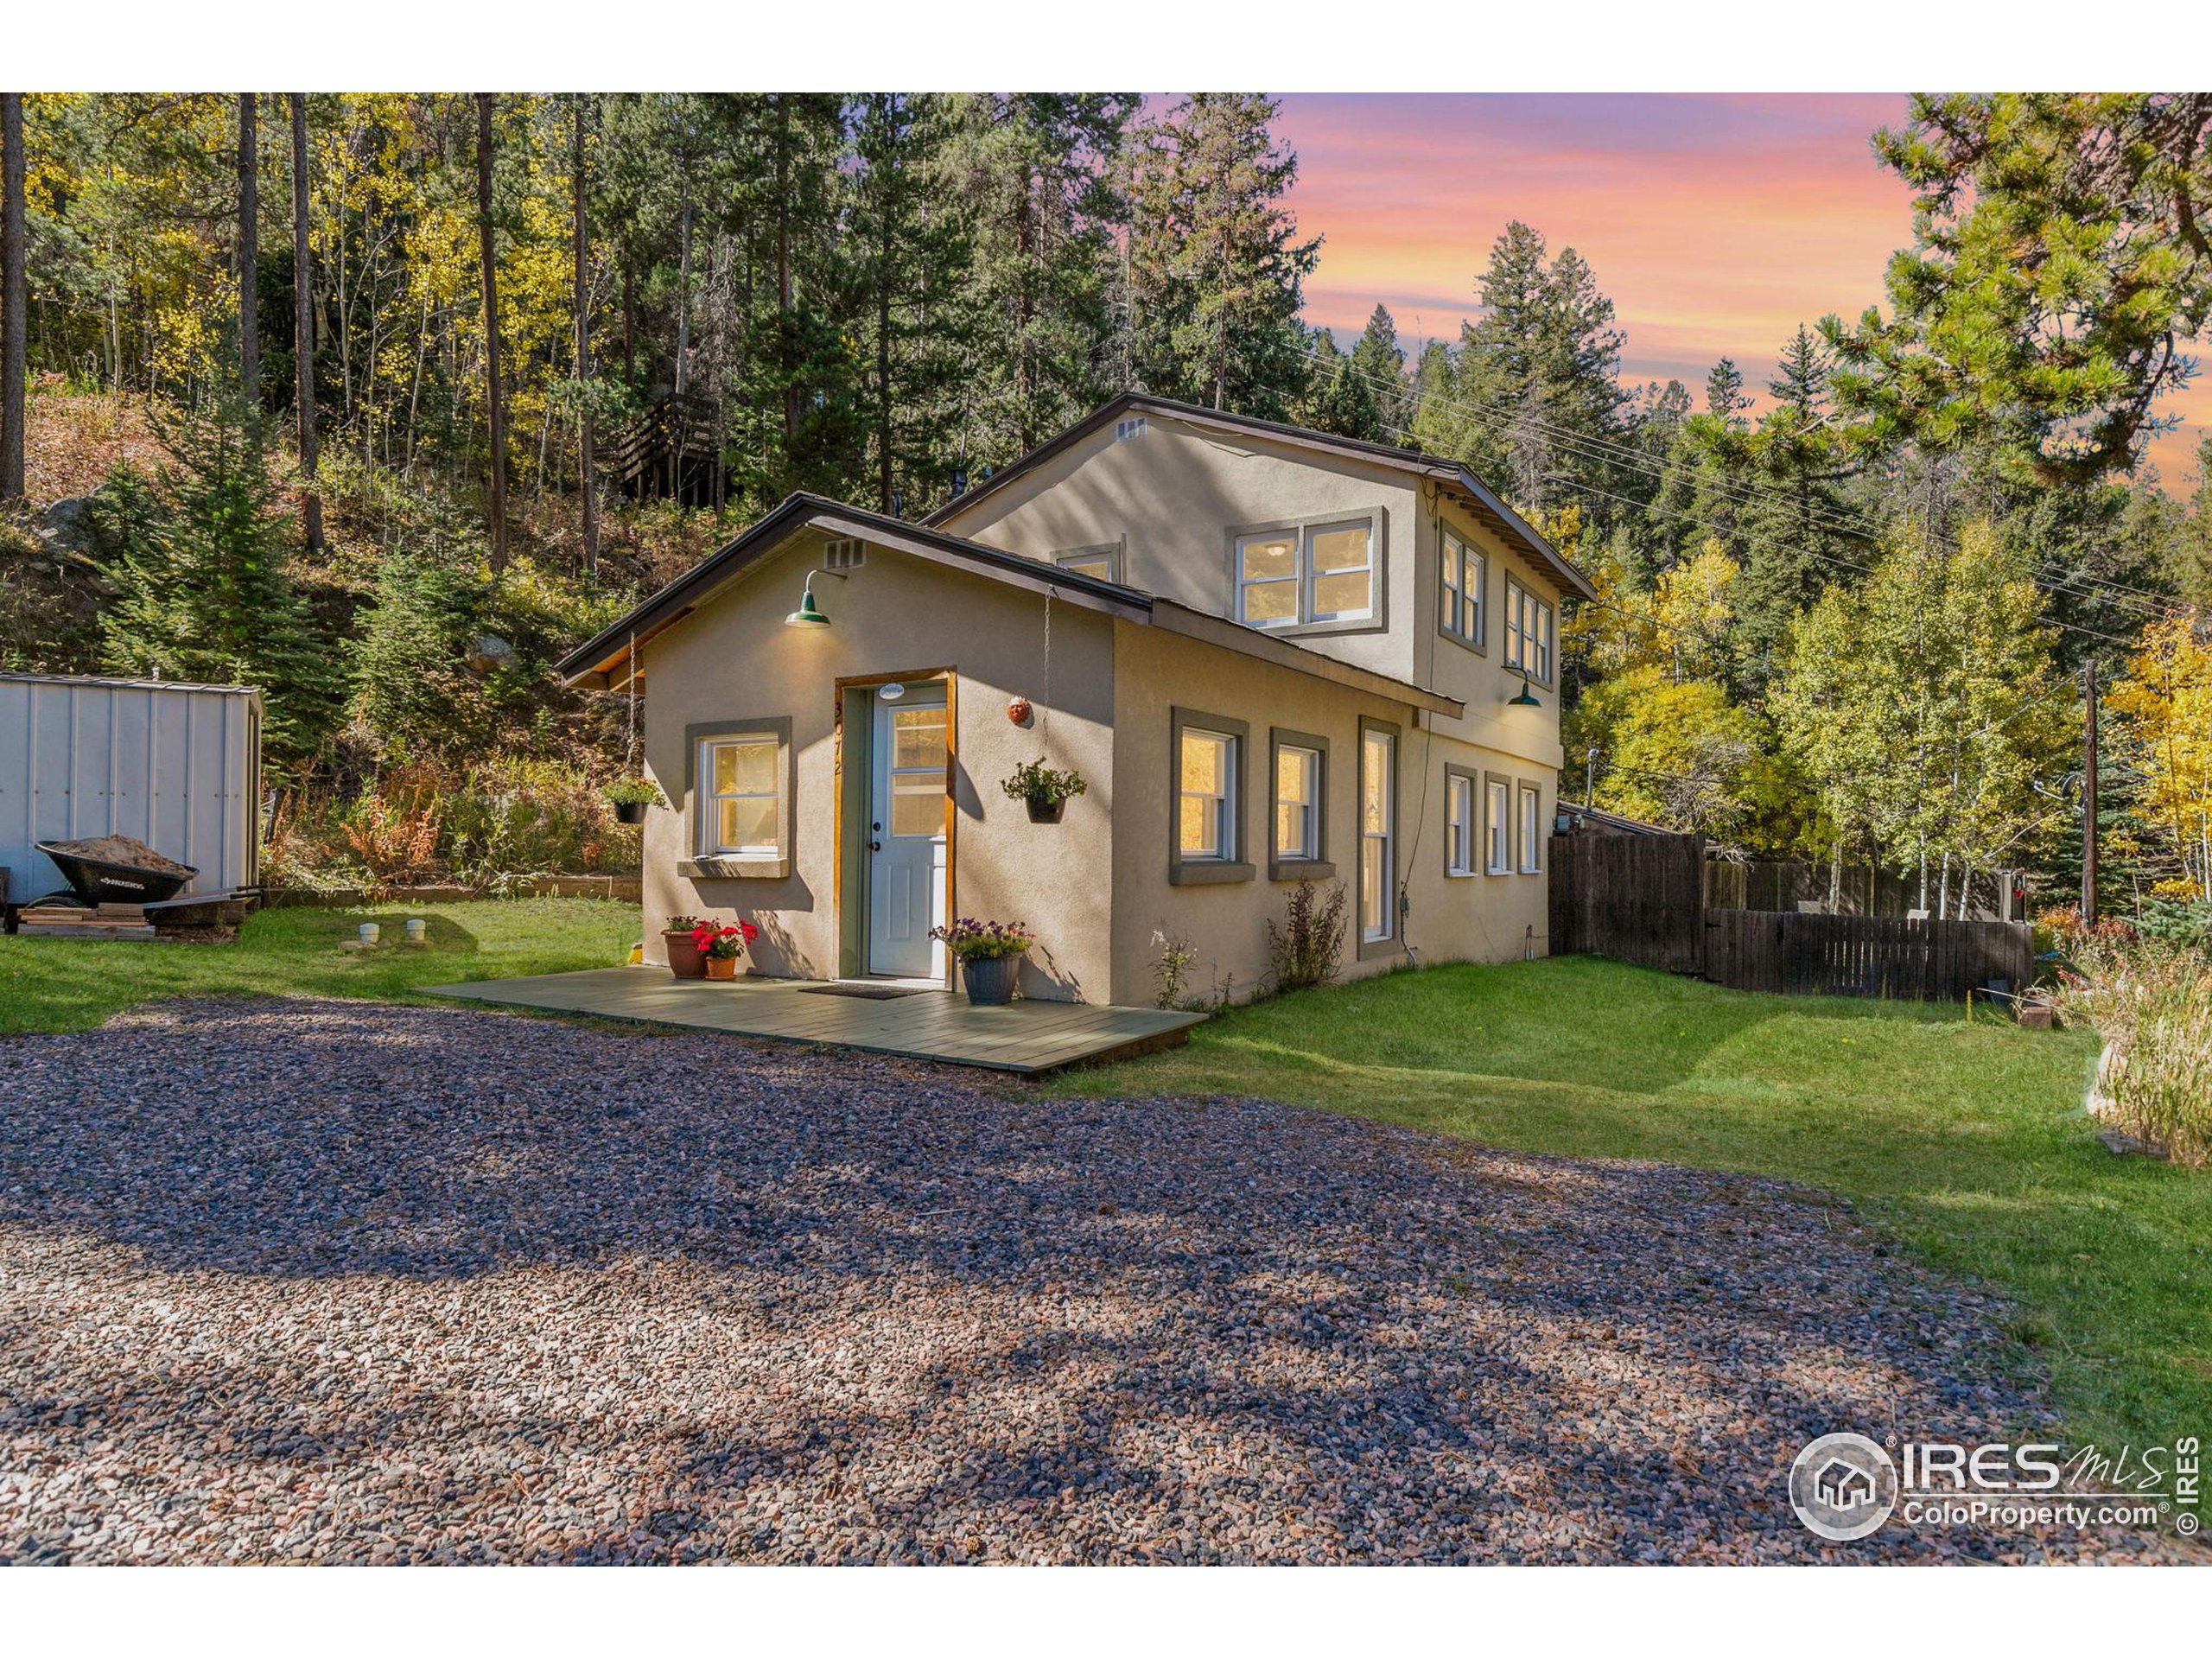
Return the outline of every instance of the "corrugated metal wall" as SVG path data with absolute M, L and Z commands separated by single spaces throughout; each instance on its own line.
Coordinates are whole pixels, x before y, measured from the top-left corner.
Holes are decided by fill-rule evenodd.
M 11 869 L 10 898 L 20 903 L 64 886 L 59 873 L 32 843 L 113 834 L 133 837 L 200 872 L 188 891 L 219 893 L 257 882 L 260 709 L 257 694 L 242 689 L 0 675 L 0 862 Z

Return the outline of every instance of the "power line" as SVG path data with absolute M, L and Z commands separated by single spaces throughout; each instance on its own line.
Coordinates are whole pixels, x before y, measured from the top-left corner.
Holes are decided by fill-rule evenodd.
M 1620 461 L 1656 480 L 1663 480 L 1666 466 L 1639 448 L 1605 438 L 1582 434 L 1525 412 L 1480 401 L 1440 397 L 1425 400 L 1484 423 L 1508 422 L 1543 431 L 1585 460 Z M 1747 481 L 1707 477 L 1706 483 L 1745 505 L 1769 504 L 1798 512 L 1831 531 L 1879 546 L 1879 532 L 1869 523 L 1848 521 L 1825 509 L 1808 513 L 1802 499 Z M 2171 599 L 2112 579 L 2068 572 L 2067 578 L 2091 582 L 2115 595 L 2127 594 L 2141 604 L 2160 607 L 2167 615 L 2180 609 Z M 1348 359 L 1343 359 L 1343 370 L 1378 389 L 1393 389 L 1393 382 L 1351 366 Z M 2101 596 L 2060 582 L 2062 590 L 2086 599 Z M 1955 543 L 1931 537 L 1938 544 L 1955 548 Z M 1316 362 L 1331 362 L 1309 351 Z
M 1436 397 L 1425 401 L 1498 431 L 1502 422 L 1528 426 L 1547 434 L 1580 459 L 1625 466 L 1658 481 L 1665 480 L 1666 466 L 1643 451 L 1605 439 L 1579 434 L 1531 415 L 1496 405 Z M 2046 563 L 2031 579 L 2038 588 L 2085 600 L 2103 601 L 2166 620 L 2186 613 L 2187 607 L 2147 590 L 2107 578 L 2060 570 Z M 1881 537 L 1871 524 L 1847 521 L 1822 508 L 1808 511 L 1802 499 L 1748 482 L 1707 475 L 1705 486 L 1744 505 L 1766 505 L 1787 509 L 1829 532 L 1879 547 Z M 1569 475 L 1546 474 L 1548 479 L 1640 510 L 1666 512 L 1671 511 L 1596 488 Z M 1376 387 L 1403 392 L 1403 387 L 1351 366 L 1348 359 L 1327 359 L 1309 350 L 1308 356 Z M 2061 622 L 2060 626 L 2130 646 L 2133 642 Z M 1866 571 L 1868 568 L 1804 549 L 1843 567 Z M 1673 514 L 1713 531 L 1721 527 L 1678 511 Z M 1936 546 L 1955 551 L 1956 541 L 1932 535 L 1929 538 Z

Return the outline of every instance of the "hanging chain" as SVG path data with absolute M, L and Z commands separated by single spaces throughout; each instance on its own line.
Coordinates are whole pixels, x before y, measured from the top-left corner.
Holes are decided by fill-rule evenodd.
M 634 776 L 637 771 L 637 754 L 639 741 L 638 721 L 638 680 L 641 667 L 638 660 L 636 635 L 633 628 L 630 633 L 628 658 L 629 676 L 627 715 L 628 718 L 628 736 L 626 749 L 626 766 Z
M 1045 598 L 1043 710 L 1039 726 L 1040 748 L 1048 743 L 1050 715 L 1052 697 L 1052 604 L 1054 588 L 1048 584 Z

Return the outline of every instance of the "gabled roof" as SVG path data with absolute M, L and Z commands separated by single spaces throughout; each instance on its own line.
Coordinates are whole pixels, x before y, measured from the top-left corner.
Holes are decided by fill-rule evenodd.
M 1141 392 L 1122 392 L 1071 427 L 931 514 L 925 522 L 934 526 L 949 522 L 1016 478 L 1074 446 L 1106 424 L 1133 414 L 1154 415 L 1202 428 L 1259 437 L 1319 453 L 1367 462 L 1432 480 L 1460 496 L 1486 525 L 1558 578 L 1563 588 L 1586 600 L 1598 597 L 1594 588 L 1549 542 L 1459 462 L 1395 447 L 1341 437 L 1264 419 L 1187 404 Z
M 1196 612 L 1136 589 L 817 495 L 796 493 L 732 541 L 560 659 L 556 670 L 569 685 L 594 678 L 602 686 L 616 685 L 633 648 L 685 616 L 753 563 L 780 551 L 794 536 L 809 530 L 856 538 L 935 563 L 957 568 L 1130 621 L 1160 626 L 1250 657 L 1438 713 L 1458 715 L 1465 709 L 1459 700 L 1319 653 L 1287 639 Z

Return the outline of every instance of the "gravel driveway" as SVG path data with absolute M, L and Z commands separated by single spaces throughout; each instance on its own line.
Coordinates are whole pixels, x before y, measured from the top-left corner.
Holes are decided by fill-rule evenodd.
M 0 1043 L 0 1560 L 1599 1560 L 2113 1554 L 2133 1538 L 1929 1541 L 1891 1525 L 1864 1546 L 1821 1547 L 1789 1512 L 1782 1476 L 1804 1440 L 1835 1427 L 1990 1434 L 2036 1421 L 2034 1402 L 1987 1377 L 1993 1307 L 1921 1281 L 1815 1194 L 1664 1168 L 1506 1156 L 1321 1114 L 1243 1101 L 1050 1102 L 959 1071 L 479 1013 L 303 1001 L 157 1006 L 86 1034 Z

